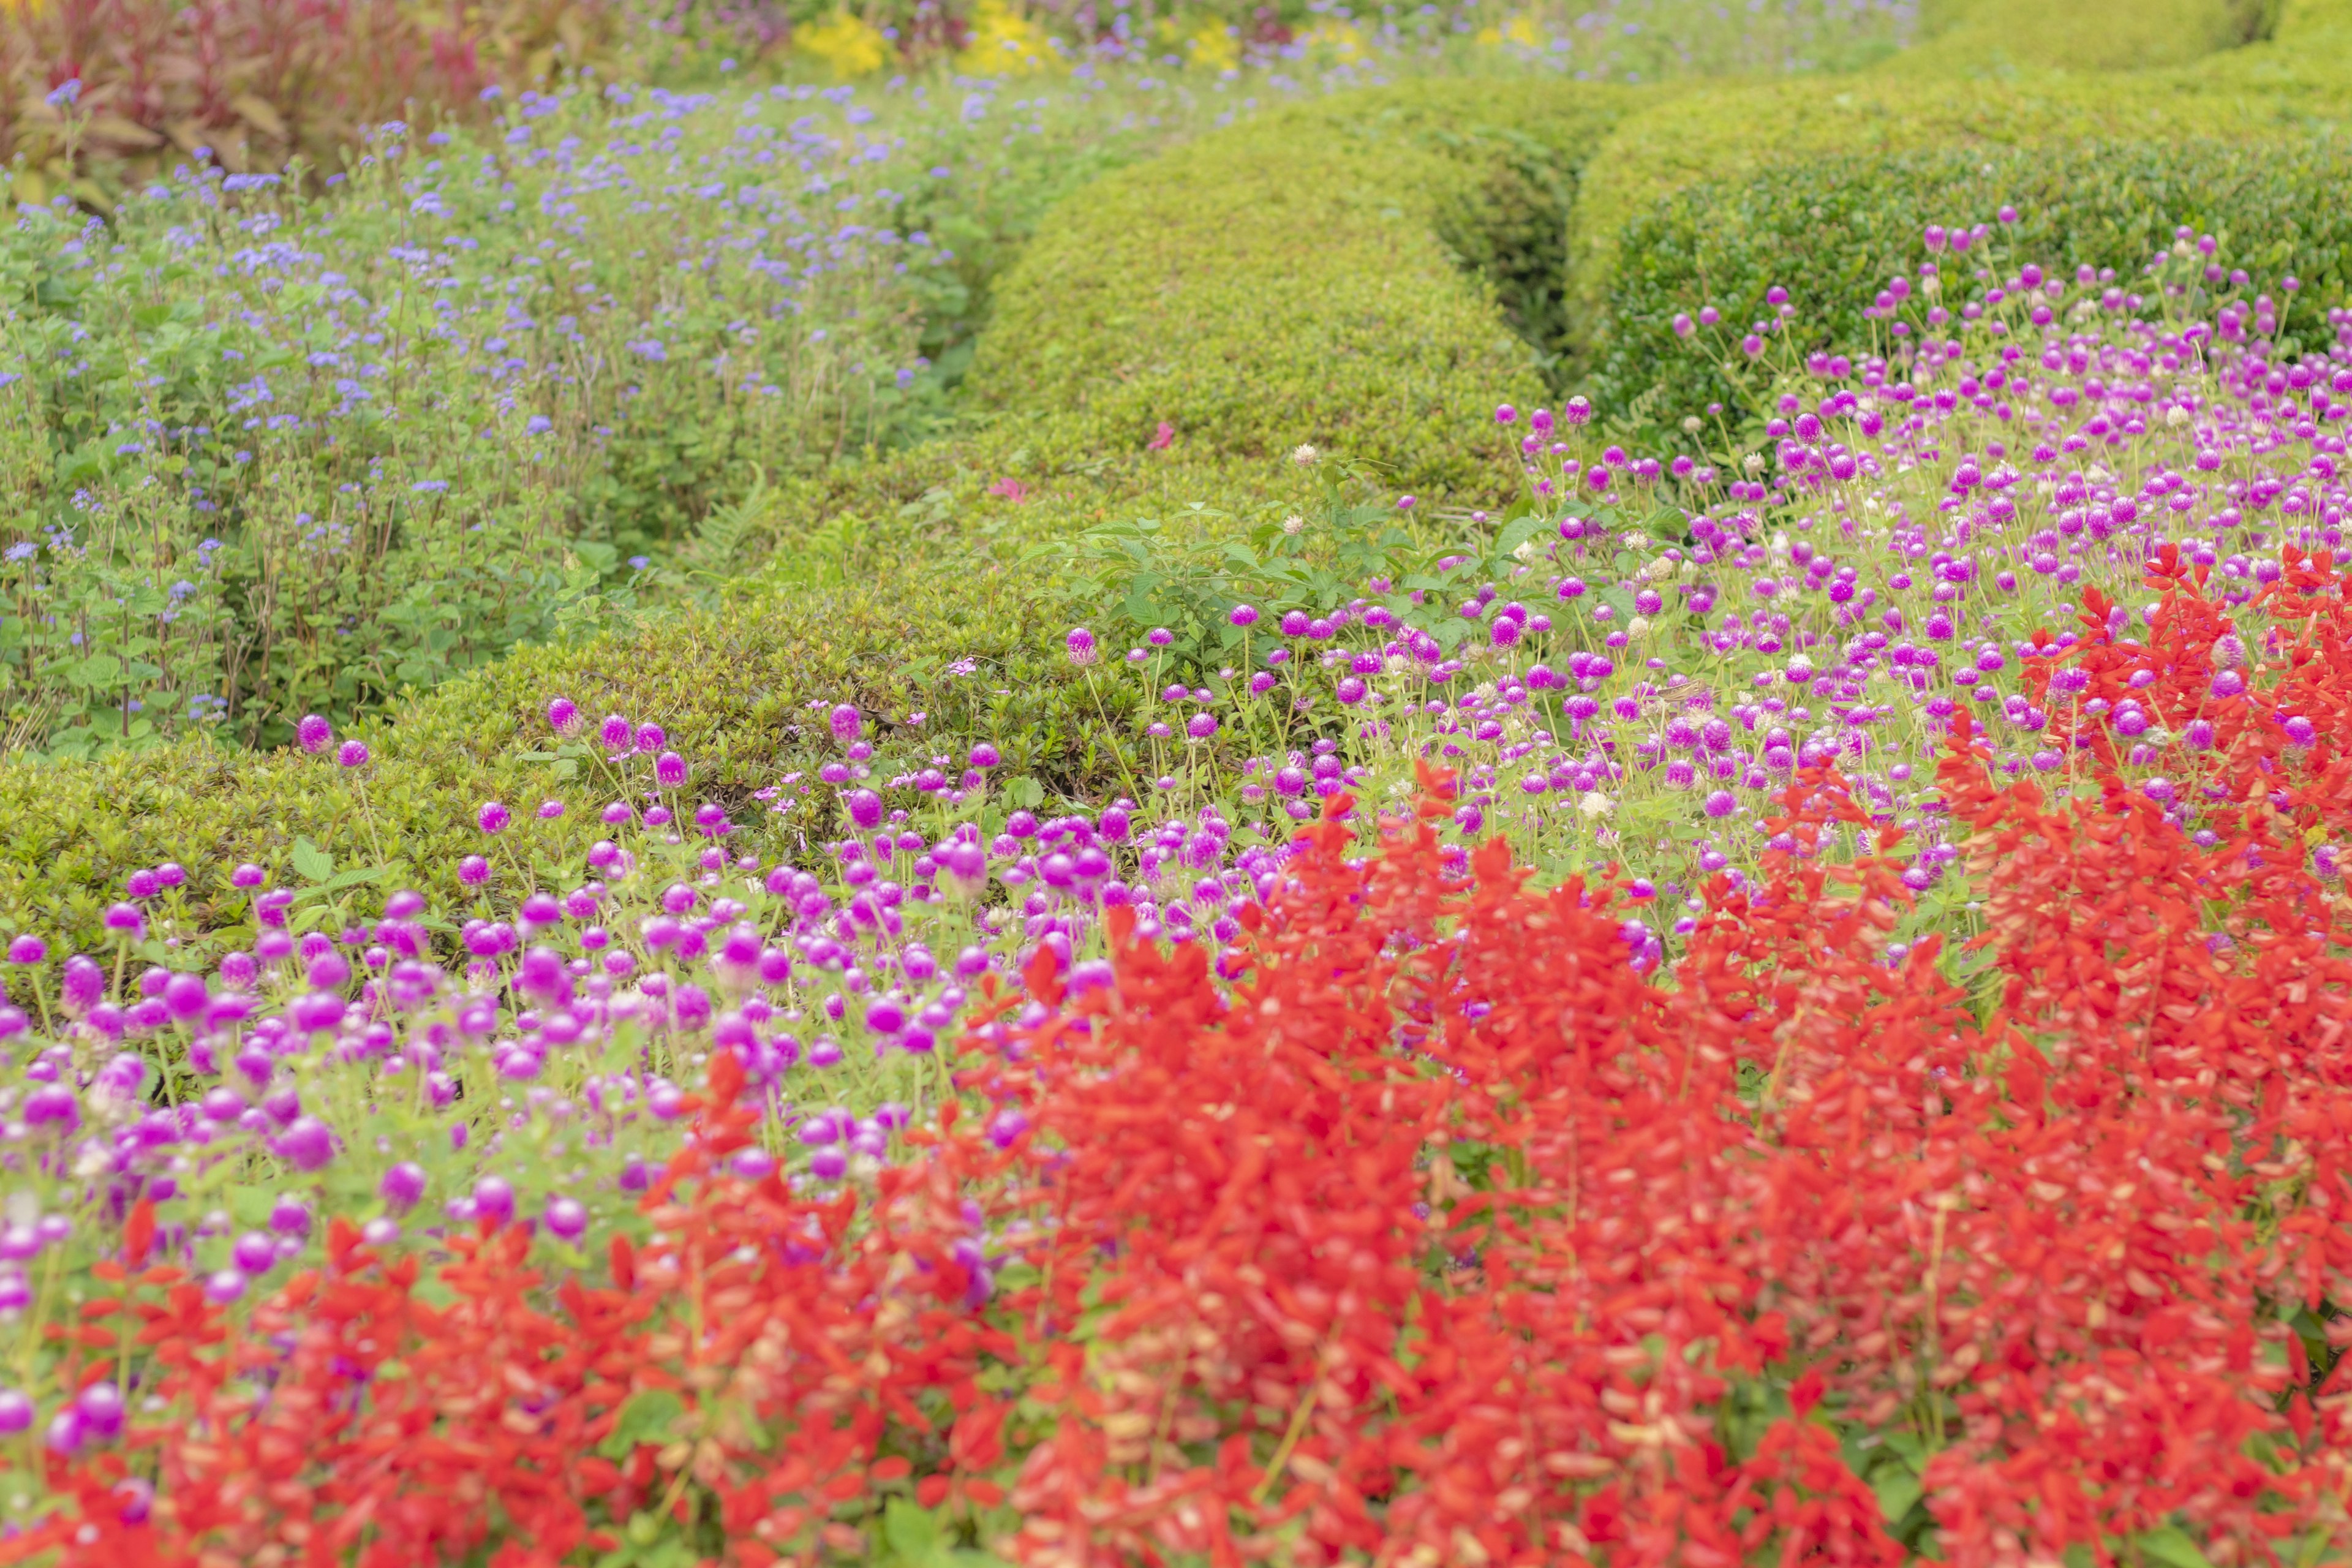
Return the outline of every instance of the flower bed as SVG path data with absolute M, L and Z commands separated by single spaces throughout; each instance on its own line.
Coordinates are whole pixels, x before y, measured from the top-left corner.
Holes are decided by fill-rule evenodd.
M 1704 458 L 1618 452 L 1581 407 L 1496 414 L 1528 494 L 1504 514 L 1431 515 L 1410 497 L 1331 508 L 1196 574 L 1171 554 L 1128 598 L 1180 609 L 1120 662 L 1084 626 L 1066 645 L 1087 700 L 1159 703 L 1097 809 L 1031 810 L 989 742 L 932 753 L 916 725 L 819 704 L 830 761 L 730 805 L 656 724 L 549 701 L 541 747 L 612 804 L 480 805 L 437 904 L 299 842 L 280 866 L 157 865 L 132 875 L 89 954 L 16 934 L 0 1027 L 25 1064 L 0 1100 L 0 1306 L 18 1337 L 0 1400 L 2 1562 L 734 1561 L 981 1551 L 1024 1561 L 1868 1561 L 2037 1562 L 2070 1552 L 2304 1563 L 2342 1546 L 2339 1400 L 2347 917 L 2338 861 L 2352 807 L 2339 466 L 2346 354 L 2274 346 L 2278 293 L 2236 283 L 2192 230 L 2134 279 L 2047 277 L 1985 228 L 1935 230 L 1853 358 L 1786 356 L 1791 317 L 1727 322 L 1694 300 L 1688 336 L 1745 370 L 1760 428 L 1727 410 Z M 818 800 L 847 832 L 783 857 L 751 852 L 735 818 Z M 372 747 L 308 720 L 299 739 L 374 834 Z

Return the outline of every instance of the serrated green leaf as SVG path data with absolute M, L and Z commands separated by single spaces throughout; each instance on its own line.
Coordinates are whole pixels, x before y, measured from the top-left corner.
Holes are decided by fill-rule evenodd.
M 334 875 L 333 858 L 305 837 L 297 837 L 292 847 L 290 859 L 294 871 L 313 884 L 325 882 Z

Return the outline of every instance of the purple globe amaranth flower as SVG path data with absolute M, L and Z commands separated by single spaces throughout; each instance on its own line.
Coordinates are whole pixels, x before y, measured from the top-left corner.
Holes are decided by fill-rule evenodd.
M 493 1175 L 486 1175 L 476 1182 L 473 1190 L 474 1210 L 478 1216 L 488 1219 L 496 1226 L 502 1226 L 513 1217 L 515 1194 L 511 1184 L 502 1178 Z
M 363 743 L 354 740 L 344 742 L 339 751 L 337 759 L 340 765 L 346 769 L 355 769 L 364 766 L 370 760 L 371 752 Z
M 306 752 L 315 754 L 324 750 L 333 738 L 332 726 L 323 716 L 314 713 L 304 716 L 299 722 L 297 728 L 297 741 Z
M 1228 618 L 1230 624 L 1236 627 L 1246 628 L 1255 624 L 1259 617 L 1259 613 L 1253 605 L 1243 604 L 1235 606 L 1229 612 Z
M 641 752 L 655 752 L 664 748 L 667 739 L 666 731 L 659 724 L 649 722 L 638 726 L 635 734 L 634 742 L 635 749 Z
M 2286 719 L 2284 724 L 2284 734 L 2289 743 L 2298 748 L 2305 748 L 2315 744 L 2317 738 L 2317 731 L 2314 721 L 2305 717 L 2296 716 Z
M 998 748 L 992 744 L 982 742 L 972 746 L 968 754 L 968 763 L 971 768 L 982 770 L 992 769 L 1001 764 L 1002 757 Z
M 1098 657 L 1096 640 L 1091 631 L 1082 626 L 1071 629 L 1066 636 L 1066 642 L 1069 658 L 1073 665 L 1083 668 L 1092 665 Z
M 21 934 L 12 940 L 8 949 L 8 960 L 13 963 L 23 966 L 38 965 L 47 959 L 48 952 L 47 943 L 39 937 L 29 934 Z
M 588 1224 L 588 1215 L 584 1206 L 575 1199 L 566 1196 L 556 1196 L 550 1199 L 543 1213 L 544 1222 L 550 1233 L 567 1242 L 576 1241 L 584 1234 Z
M 546 710 L 546 718 L 551 729 L 559 734 L 568 734 L 576 727 L 580 717 L 577 706 L 567 698 L 558 697 L 550 701 Z
M 14 1436 L 30 1429 L 36 1412 L 33 1402 L 19 1390 L 0 1388 L 0 1435 Z
M 128 898 L 137 901 L 151 899 L 160 894 L 163 885 L 152 869 L 141 869 L 131 873 L 125 879 L 125 891 Z
M 1592 407 L 1587 399 L 1580 395 L 1570 398 L 1563 406 L 1562 416 L 1566 423 L 1572 426 L 1580 426 L 1589 423 L 1592 416 Z
M 468 887 L 478 887 L 488 880 L 491 868 L 486 858 L 478 855 L 469 855 L 461 859 L 457 869 L 460 882 Z
M 1497 405 L 1494 416 L 1496 423 L 1500 426 L 1508 426 L 1516 422 L 1518 413 L 1512 405 L 1506 403 Z
M 101 1379 L 84 1388 L 74 1402 L 74 1407 L 79 1414 L 89 1435 L 109 1439 L 119 1433 L 122 1425 L 125 1410 L 123 1395 L 111 1380 Z
M 494 836 L 504 831 L 510 824 L 512 819 L 510 810 L 501 802 L 492 801 L 484 804 L 478 811 L 477 823 L 480 832 Z
M 1214 716 L 1207 713 L 1195 714 L 1187 723 L 1187 734 L 1195 741 L 1207 740 L 1217 732 L 1219 725 Z
M 856 707 L 847 703 L 836 704 L 830 711 L 828 721 L 831 731 L 837 741 L 845 744 L 858 740 L 862 734 L 864 726 L 862 716 Z
M 107 987 L 106 972 L 95 960 L 85 954 L 75 954 L 66 959 L 61 982 L 61 998 L 68 1012 L 78 1016 L 101 1002 Z
M 635 747 L 634 727 L 626 718 L 618 714 L 609 714 L 602 721 L 599 731 L 600 741 L 609 753 L 625 754 Z
M 55 1125 L 58 1131 L 69 1133 L 80 1126 L 79 1104 L 73 1090 L 61 1084 L 50 1083 L 36 1088 L 27 1094 L 22 1105 L 22 1118 L 29 1129 Z
M 251 863 L 243 863 L 232 871 L 230 879 L 233 886 L 241 889 L 258 888 L 267 879 L 267 874 L 261 867 Z
M 110 931 L 131 936 L 141 932 L 144 927 L 144 917 L 134 905 L 125 902 L 118 902 L 109 907 L 102 917 L 105 927 Z
M 688 765 L 680 754 L 675 752 L 665 751 L 657 758 L 656 763 L 656 777 L 657 784 L 663 788 L 676 788 L 684 784 L 688 775 Z
M 422 1200 L 427 1185 L 426 1172 L 415 1162 L 400 1162 L 387 1169 L 380 1180 L 378 1187 L 379 1194 L 394 1213 L 404 1213 Z
M 202 1016 L 211 1000 L 208 988 L 202 975 L 184 973 L 173 975 L 164 984 L 162 994 L 165 1006 L 174 1019 L 184 1022 Z

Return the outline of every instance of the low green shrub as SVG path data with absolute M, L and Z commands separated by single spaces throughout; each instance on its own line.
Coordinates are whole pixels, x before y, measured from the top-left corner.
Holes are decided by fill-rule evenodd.
M 1615 334 L 1613 294 L 1632 228 L 1652 211 L 1702 185 L 1727 193 L 1769 168 L 1879 156 L 1949 153 L 1979 168 L 2006 151 L 2087 142 L 2168 143 L 2188 137 L 2222 141 L 2301 135 L 2340 122 L 2352 106 L 2352 30 L 2340 0 L 2315 0 L 2273 21 L 2233 0 L 2169 5 L 2024 6 L 1979 1 L 1923 48 L 1867 74 L 1759 83 L 1661 100 L 1622 118 L 1586 168 L 1574 216 L 1567 296 L 1568 349 L 1590 362 Z M 2177 59 L 2189 63 L 2129 72 L 2101 68 Z M 2275 37 L 2234 48 L 2218 46 L 2268 28 Z M 2095 41 L 2107 36 L 2158 41 L 2110 48 Z M 2169 16 L 2168 32 L 2147 32 Z
M 1922 257 L 1922 225 L 1985 226 L 2012 260 L 2111 269 L 2127 290 L 2154 253 L 2175 244 L 2178 225 L 2221 240 L 2214 265 L 2244 268 L 2266 283 L 2292 274 L 2304 287 L 2280 297 L 2283 337 L 2318 325 L 2352 283 L 2352 217 L 2333 196 L 2352 175 L 2352 141 L 2327 133 L 2294 139 L 2111 142 L 1860 156 L 1790 164 L 1685 192 L 1629 225 L 1611 289 L 1609 334 L 1589 365 L 1599 398 L 1612 410 L 1640 405 L 1654 421 L 1670 423 L 1711 403 L 1735 403 L 1752 375 L 1738 345 L 1754 323 L 1773 314 L 1767 289 L 1785 289 L 1799 348 L 1868 342 L 1876 330 L 1864 313 L 1893 276 L 1913 274 Z M 1697 314 L 1704 305 L 1722 312 L 1720 325 L 1696 329 L 1716 352 L 1694 355 L 1675 334 L 1675 317 Z M 2014 224 L 1994 224 L 2004 205 L 2018 214 Z
M 2020 68 L 2053 68 L 2074 72 L 2132 71 L 2189 64 L 2212 53 L 2267 37 L 2276 22 L 2275 0 L 2135 0 L 2129 5 L 2058 4 L 2039 0 L 1932 0 L 1921 9 L 1920 40 L 1889 65 L 1890 69 L 1921 76 L 1958 70 L 1978 74 Z
M 1056 468 L 995 431 L 928 464 L 877 464 L 822 494 L 800 490 L 777 504 L 826 509 L 822 525 L 795 529 L 752 575 L 682 581 L 704 601 L 564 646 L 531 647 L 368 719 L 351 731 L 373 753 L 358 771 L 291 750 L 255 752 L 205 736 L 84 759 L 0 762 L 0 934 L 28 929 L 85 944 L 102 941 L 99 918 L 132 870 L 171 860 L 192 868 L 183 904 L 191 933 L 242 918 L 243 901 L 228 899 L 227 870 L 247 859 L 293 877 L 298 840 L 324 852 L 363 898 L 411 884 L 455 897 L 457 858 L 484 847 L 469 819 L 477 803 L 499 798 L 515 807 L 514 853 L 551 886 L 575 880 L 587 822 L 614 794 L 589 734 L 560 745 L 542 716 L 551 698 L 569 696 L 593 723 L 610 711 L 661 725 L 698 768 L 696 789 L 733 810 L 750 845 L 799 848 L 837 829 L 835 795 L 814 773 L 831 755 L 824 710 L 848 701 L 866 714 L 882 777 L 937 765 L 956 773 L 980 740 L 1002 753 L 996 809 L 1148 788 L 1149 768 L 1127 747 L 1129 697 L 1084 683 L 1062 647 L 1072 613 L 1062 584 L 1030 559 L 1039 545 L 1107 522 L 1150 516 L 1180 537 L 1255 525 L 1314 504 L 1323 479 L 1287 462 L 1187 460 L 1172 450 Z M 543 823 L 530 814 L 542 800 L 562 803 L 564 816 Z
M 1140 447 L 1165 424 L 1174 440 L 1220 454 L 1268 458 L 1308 442 L 1389 467 L 1402 488 L 1457 489 L 1480 482 L 1459 444 L 1465 416 L 1497 395 L 1538 395 L 1528 346 L 1496 318 L 1499 299 L 1538 328 L 1558 317 L 1556 256 L 1579 166 L 1604 132 L 1639 97 L 1624 89 L 1562 84 L 1428 82 L 1288 109 L 1099 182 L 1084 203 L 1065 204 L 999 288 L 995 321 L 973 369 L 973 391 L 996 409 L 1051 414 L 1052 439 L 1070 449 Z

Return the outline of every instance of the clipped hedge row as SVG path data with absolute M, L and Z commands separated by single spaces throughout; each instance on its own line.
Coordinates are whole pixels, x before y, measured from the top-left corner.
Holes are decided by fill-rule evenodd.
M 2352 109 L 2352 11 L 2342 0 L 2308 0 L 2278 18 L 2272 39 L 2219 50 L 2169 68 L 2106 73 L 2086 68 L 2107 57 L 2095 41 L 2111 29 L 2128 36 L 2151 14 L 2137 5 L 2042 5 L 2042 21 L 1994 27 L 1990 20 L 2010 16 L 2011 0 L 1979 0 L 1969 16 L 1917 52 L 1863 76 L 1775 81 L 1655 101 L 1622 120 L 1590 163 L 1574 216 L 1569 285 L 1570 351 L 1589 363 L 1616 333 L 1615 298 L 1636 227 L 1650 213 L 1705 186 L 1722 197 L 1768 170 L 1819 163 L 1823 181 L 1852 159 L 1937 153 L 1975 156 L 1978 168 L 2002 154 L 2092 142 L 2124 143 L 2304 137 L 2340 123 Z M 2201 14 L 2208 41 L 2246 26 L 2235 5 L 2211 0 L 2202 7 L 2156 7 L 2179 28 Z M 1910 202 L 1917 193 L 1905 186 L 1884 193 L 1887 202 Z M 2174 51 L 2188 52 L 2194 29 L 2174 33 Z M 2128 58 L 2164 58 L 2153 45 Z M 2020 57 L 2033 39 L 2041 58 Z
M 1296 107 L 1111 176 L 1058 211 L 998 289 L 995 319 L 974 363 L 972 389 L 990 406 L 1045 415 L 1063 448 L 1140 445 L 1165 422 L 1180 437 L 1220 454 L 1266 458 L 1307 441 L 1389 466 L 1405 488 L 1453 489 L 1483 482 L 1460 449 L 1465 416 L 1499 395 L 1535 395 L 1527 343 L 1496 318 L 1500 300 L 1535 329 L 1557 314 L 1560 251 L 1579 166 L 1610 125 L 1639 99 L 1621 89 L 1536 83 L 1430 82 Z
M 2056 68 L 2077 72 L 2123 72 L 2185 65 L 2219 51 L 2267 38 L 2277 25 L 2276 0 L 2137 0 L 2120 5 L 2025 0 L 1931 0 L 1921 8 L 1921 37 L 1912 49 L 1885 63 L 1887 69 L 1915 76 L 2021 68 Z
M 2284 300 L 2283 331 L 2317 322 L 2352 289 L 2352 216 L 2336 197 L 2352 175 L 2352 140 L 2326 133 L 2248 141 L 2091 142 L 1997 151 L 1958 150 L 1833 159 L 1767 169 L 1736 183 L 1694 187 L 1629 225 L 1611 290 L 1611 331 L 1588 365 L 1599 399 L 1618 409 L 1647 397 L 1652 419 L 1666 425 L 1715 401 L 1732 402 L 1740 354 L 1734 345 L 1749 322 L 1770 314 L 1767 289 L 1785 287 L 1795 308 L 1799 346 L 1825 348 L 1871 341 L 1874 326 L 1861 312 L 1892 275 L 1911 273 L 1920 258 L 1921 223 L 1990 224 L 2002 205 L 2014 205 L 2019 221 L 1998 231 L 2002 250 L 2021 260 L 2114 268 L 2126 285 L 2184 224 L 2222 240 L 2221 260 L 2270 280 L 2292 272 L 2305 286 Z M 1674 317 L 1713 304 L 1725 321 L 1686 344 L 1675 334 Z
M 85 763 L 0 763 L 0 936 L 23 929 L 103 946 L 100 918 L 131 870 L 173 860 L 192 872 L 178 903 L 185 934 L 232 933 L 248 919 L 247 899 L 227 886 L 229 868 L 249 860 L 275 868 L 275 884 L 300 888 L 294 846 L 305 838 L 346 871 L 391 866 L 350 894 L 366 910 L 396 885 L 457 893 L 457 861 L 488 847 L 472 823 L 479 802 L 505 800 L 518 818 L 504 841 L 550 885 L 576 883 L 583 849 L 600 833 L 593 814 L 619 793 L 593 752 L 593 723 L 609 711 L 660 724 L 694 769 L 687 804 L 715 798 L 764 846 L 802 847 L 837 830 L 833 791 L 816 783 L 814 769 L 840 756 L 823 710 L 846 700 L 866 713 L 877 780 L 919 770 L 940 756 L 958 773 L 975 741 L 1000 750 L 999 784 L 1033 781 L 1047 796 L 1097 795 L 1137 774 L 1101 721 L 1132 703 L 1121 682 L 1089 691 L 1061 648 L 1066 610 L 1053 582 L 1018 563 L 1028 544 L 1135 511 L 1173 516 L 1193 499 L 1230 498 L 1252 482 L 1238 468 L 1171 461 L 1166 454 L 1138 454 L 1075 476 L 1024 466 L 1037 489 L 1019 503 L 984 491 L 1001 468 L 962 466 L 904 500 L 905 468 L 877 470 L 863 495 L 843 485 L 831 504 L 865 503 L 702 607 L 569 646 L 530 647 L 353 728 L 373 756 L 356 772 L 292 750 L 257 753 L 199 739 Z M 564 757 L 542 714 L 552 697 L 570 696 L 591 722 Z M 563 802 L 565 816 L 548 822 L 530 814 L 543 799 Z M 758 796 L 796 773 L 804 776 L 774 800 Z M 965 457 L 1024 458 L 983 444 Z

